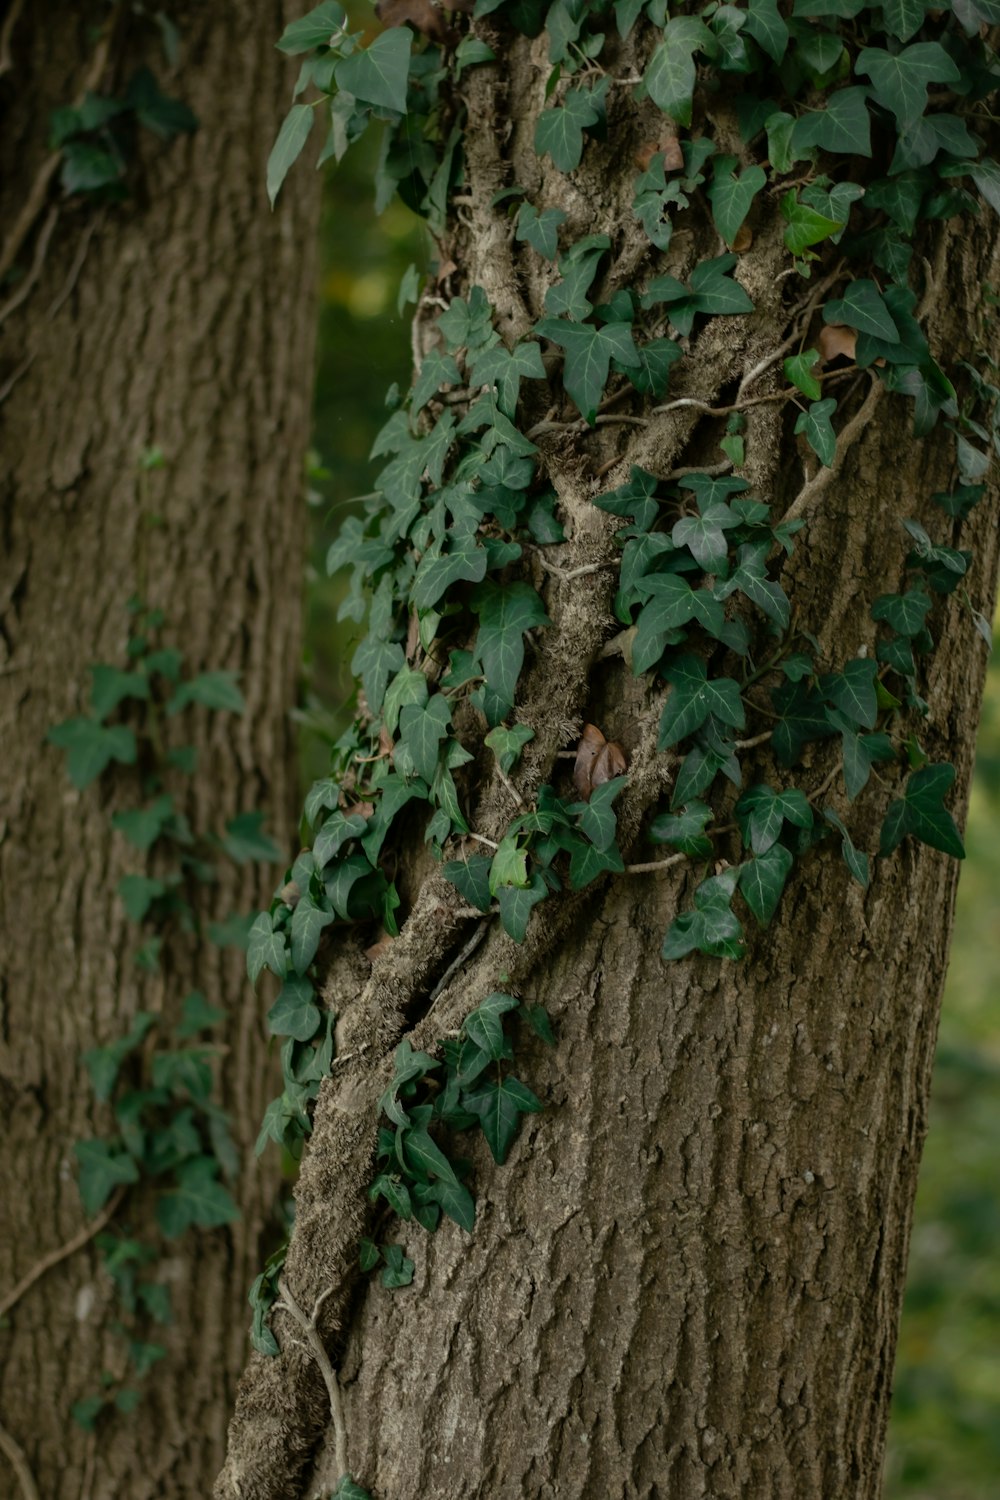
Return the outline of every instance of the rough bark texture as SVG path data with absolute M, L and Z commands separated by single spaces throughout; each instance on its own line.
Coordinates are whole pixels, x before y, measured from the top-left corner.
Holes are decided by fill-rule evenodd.
M 174 742 L 196 741 L 200 765 L 184 808 L 196 829 L 217 829 L 238 811 L 259 808 L 284 827 L 295 799 L 295 760 L 286 713 L 296 687 L 304 515 L 302 467 L 309 429 L 317 181 L 301 173 L 271 217 L 263 187 L 264 165 L 288 98 L 290 71 L 273 42 L 301 5 L 269 0 L 170 7 L 182 38 L 182 64 L 171 74 L 154 25 L 118 13 L 112 43 L 95 73 L 95 33 L 107 6 L 18 6 L 2 100 L 0 224 L 11 234 L 47 163 L 49 111 L 91 89 L 113 94 L 142 63 L 197 113 L 199 133 L 166 146 L 147 133 L 138 138 L 131 201 L 103 208 L 49 186 L 16 261 L 28 278 L 4 288 L 0 309 L 27 285 L 30 292 L 5 320 L 0 365 L 3 406 L 0 721 L 5 763 L 0 796 L 0 1112 L 4 1130 L 0 1296 L 83 1224 L 72 1142 L 109 1131 L 111 1111 L 95 1104 L 80 1053 L 123 1036 L 137 1008 L 169 1010 L 194 984 L 230 1011 L 223 1028 L 222 1090 L 241 1157 L 241 1222 L 224 1231 L 187 1233 L 162 1265 L 176 1317 L 136 1413 L 110 1419 L 90 1438 L 68 1419 L 70 1403 L 99 1389 L 102 1369 L 123 1375 L 124 1344 L 110 1329 L 119 1312 L 92 1245 L 51 1271 L 17 1304 L 1 1337 L 0 1404 L 3 1425 L 25 1454 L 42 1496 L 138 1497 L 204 1495 L 222 1457 L 225 1417 L 245 1349 L 246 1299 L 276 1202 L 277 1164 L 256 1165 L 252 1144 L 274 1081 L 261 1015 L 247 994 L 241 953 L 173 943 L 166 976 L 144 980 L 133 964 L 137 938 L 114 891 L 121 874 L 144 870 L 143 858 L 109 828 L 112 811 L 140 800 L 134 772 L 110 773 L 81 794 L 69 787 L 61 753 L 43 743 L 49 726 L 87 708 L 91 661 L 121 662 L 127 630 L 126 601 L 137 590 L 167 613 L 169 642 L 184 650 L 188 670 L 234 669 L 242 673 L 245 717 L 189 710 L 170 724 Z M 266 898 L 270 874 L 232 868 L 209 896 L 212 917 L 250 910 Z M 151 1201 L 132 1197 L 118 1222 L 139 1238 L 155 1238 Z M 168 460 L 139 490 L 138 456 L 156 443 Z M 15 1478 L 0 1455 L 0 1491 L 15 1494 Z
M 681 871 L 610 878 L 595 892 L 545 902 L 520 949 L 490 920 L 482 944 L 426 1012 L 436 985 L 475 928 L 453 890 L 434 874 L 422 879 L 401 936 L 368 970 L 347 947 L 333 961 L 326 988 L 345 1059 L 322 1090 L 302 1175 L 286 1279 L 303 1308 L 326 1292 L 321 1323 L 341 1371 L 351 1472 L 381 1500 L 574 1500 L 773 1496 L 785 1500 L 873 1500 L 878 1495 L 897 1321 L 957 871 L 945 857 L 908 841 L 861 893 L 831 846 L 815 851 L 794 873 L 776 918 L 739 967 L 708 958 L 662 965 L 661 935 L 695 883 Z M 569 779 L 554 757 L 584 717 L 627 746 L 632 762 L 618 822 L 625 858 L 642 859 L 640 823 L 671 780 L 671 759 L 654 753 L 661 691 L 634 680 L 613 646 L 613 522 L 589 503 L 639 462 L 658 475 L 717 460 L 720 428 L 689 407 L 587 432 L 552 385 L 527 415 L 564 513 L 568 544 L 547 554 L 563 571 L 598 565 L 573 581 L 537 570 L 551 622 L 519 692 L 518 719 L 536 730 L 515 778 L 526 801 L 541 781 Z M 392 1227 L 419 1267 L 412 1288 L 395 1294 L 356 1276 L 380 1094 L 400 1035 L 430 1047 L 497 987 L 546 1004 L 558 1025 L 557 1051 L 531 1050 L 522 1073 L 550 1107 L 526 1124 L 506 1169 L 475 1150 L 476 1232 Z M 871 600 L 900 586 L 905 549 L 898 516 L 930 517 L 929 494 L 949 481 L 949 449 L 940 436 L 916 445 L 906 408 L 863 380 L 848 397 L 849 422 L 832 469 L 817 476 L 777 402 L 748 410 L 746 473 L 759 497 L 808 521 L 782 581 L 833 664 L 874 647 Z M 569 212 L 568 240 L 601 230 L 613 236 L 613 264 L 594 301 L 648 274 L 651 254 L 630 213 L 633 150 L 663 128 L 646 107 L 612 94 L 607 144 L 592 144 L 569 181 L 538 161 L 531 141 L 548 71 L 544 44 L 490 37 L 505 65 L 469 74 L 463 215 L 445 251 L 463 269 L 447 290 L 484 285 L 505 338 L 522 336 L 543 311 L 539 262 L 515 244 L 493 194 L 516 181 L 539 207 L 557 203 Z M 253 1359 L 241 1385 L 219 1500 L 326 1495 L 338 1479 L 332 1444 L 316 1454 L 329 1417 L 319 1371 L 286 1314 L 275 1313 L 281 1356 Z M 823 287 L 789 293 L 777 206 L 771 199 L 753 221 L 754 242 L 736 273 L 757 304 L 753 317 L 715 320 L 697 335 L 671 394 L 724 404 L 754 370 L 759 395 L 778 390 L 780 358 L 759 369 L 793 329 L 805 334 Z M 983 646 L 953 599 L 929 676 L 931 727 L 919 731 L 930 757 L 957 763 L 955 815 L 963 821 L 984 670 Z M 967 348 L 984 275 L 997 261 L 984 237 L 949 243 L 946 231 L 926 247 L 924 294 L 933 349 Z M 976 552 L 970 592 L 989 611 L 998 567 L 995 494 L 963 537 Z M 720 249 L 710 223 L 691 214 L 667 261 L 676 276 Z M 514 811 L 508 792 L 496 782 L 480 789 L 472 827 L 496 840 Z M 850 814 L 860 842 L 871 849 L 890 794 L 875 785 Z M 815 791 L 837 764 L 829 744 L 809 753 L 801 782 Z M 776 777 L 764 745 L 746 757 L 744 784 Z M 711 124 L 723 146 L 736 138 L 723 97 Z

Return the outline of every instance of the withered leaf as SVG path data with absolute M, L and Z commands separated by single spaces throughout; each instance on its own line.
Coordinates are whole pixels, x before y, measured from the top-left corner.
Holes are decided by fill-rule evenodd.
M 616 742 L 606 742 L 600 749 L 594 762 L 591 777 L 591 787 L 594 788 L 626 772 L 628 767 L 628 762 L 623 748 Z
M 843 357 L 853 362 L 855 358 L 857 338 L 857 332 L 845 325 L 835 324 L 827 324 L 820 330 L 816 342 L 822 364 L 826 364 L 839 357 Z
M 743 254 L 750 248 L 753 242 L 753 232 L 745 221 L 738 231 L 736 236 L 732 243 L 732 251 L 738 254 Z
M 586 723 L 584 727 L 578 745 L 573 774 L 574 787 L 584 800 L 588 799 L 593 786 L 592 774 L 595 761 L 606 743 L 605 737 L 599 729 L 592 724 Z
M 389 949 L 395 940 L 383 927 L 376 942 L 368 947 L 365 951 L 365 955 L 374 963 L 381 955 Z

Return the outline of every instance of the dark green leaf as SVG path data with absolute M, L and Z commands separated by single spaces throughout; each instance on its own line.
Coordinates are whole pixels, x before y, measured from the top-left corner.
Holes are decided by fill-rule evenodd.
M 113 760 L 123 764 L 136 764 L 137 746 L 132 730 L 123 726 L 107 728 L 88 718 L 79 717 L 65 721 L 51 728 L 46 737 L 48 742 L 67 752 L 66 770 L 70 780 L 75 787 L 82 790 L 98 777 Z
M 300 19 L 293 22 L 285 29 L 276 47 L 288 55 L 295 55 L 311 51 L 320 47 L 328 47 L 336 34 L 343 32 L 347 24 L 346 14 L 336 0 L 324 0 Z
M 502 1080 L 491 1082 L 477 1090 L 463 1095 L 463 1104 L 479 1117 L 483 1132 L 495 1161 L 499 1165 L 504 1164 L 511 1145 L 516 1135 L 521 1114 L 541 1111 L 543 1106 L 531 1090 L 514 1078 L 508 1077 Z
M 728 678 L 709 678 L 704 661 L 689 653 L 683 653 L 663 673 L 673 689 L 667 700 L 661 721 L 657 748 L 664 750 L 693 733 L 703 725 L 711 713 L 724 724 L 739 729 L 745 728 L 745 716 L 738 683 Z
M 133 1158 L 125 1151 L 104 1140 L 78 1140 L 73 1146 L 79 1165 L 79 1189 L 85 1213 L 91 1217 L 100 1210 L 117 1187 L 139 1181 L 139 1168 Z
M 891 344 L 899 344 L 899 332 L 883 297 L 874 282 L 867 280 L 855 280 L 849 284 L 843 296 L 824 305 L 822 318 L 826 324 L 845 324 L 863 333 L 871 334 Z
M 398 26 L 377 35 L 368 47 L 338 61 L 334 71 L 338 89 L 350 94 L 363 103 L 405 114 L 412 33 L 404 26 Z
M 883 855 L 891 854 L 905 836 L 911 835 L 926 844 L 958 859 L 965 858 L 964 846 L 955 824 L 942 801 L 955 780 L 955 768 L 949 764 L 933 764 L 916 771 L 908 778 L 902 797 L 890 804 L 882 830 L 881 851 Z
M 303 150 L 313 124 L 315 112 L 311 106 L 303 104 L 294 104 L 284 119 L 267 162 L 266 181 L 268 196 L 272 209 L 287 173 Z
M 764 853 L 760 854 L 740 867 L 739 886 L 748 906 L 760 925 L 767 927 L 777 907 L 789 872 L 793 863 L 793 855 L 785 846 L 776 843 Z
M 300 1042 L 310 1040 L 319 1029 L 321 1017 L 315 1001 L 315 992 L 310 980 L 300 976 L 293 976 L 286 980 L 267 1016 L 269 1028 L 272 1035 L 289 1036 Z
M 539 596 L 531 586 L 522 582 L 500 585 L 485 581 L 471 604 L 480 621 L 476 644 L 476 653 L 490 688 L 503 703 L 512 705 L 524 657 L 524 632 L 550 623 Z

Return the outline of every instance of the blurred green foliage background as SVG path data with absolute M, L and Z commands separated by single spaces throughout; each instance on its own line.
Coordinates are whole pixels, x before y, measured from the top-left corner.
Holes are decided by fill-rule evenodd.
M 940 1033 L 929 1134 L 922 1170 L 897 1366 L 886 1485 L 886 1500 L 993 1500 L 1000 1492 L 1000 922 L 1000 661 L 992 666 L 967 837 L 968 856 L 960 883 L 957 925 Z M 307 597 L 306 652 L 301 738 L 304 781 L 326 774 L 328 747 L 348 722 L 353 688 L 349 664 L 358 627 L 335 619 L 344 583 L 325 578 L 325 555 L 352 503 L 372 483 L 367 454 L 384 417 L 384 393 L 395 380 L 405 386 L 410 374 L 409 308 L 397 311 L 397 288 L 408 264 L 426 268 L 431 251 L 416 218 L 397 201 L 376 219 L 372 184 L 379 143 L 372 132 L 327 180 L 323 225 L 321 311 L 312 478 L 313 531 Z

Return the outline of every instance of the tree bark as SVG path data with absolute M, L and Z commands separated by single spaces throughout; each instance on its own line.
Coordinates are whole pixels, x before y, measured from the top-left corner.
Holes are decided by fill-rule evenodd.
M 256 1163 L 252 1147 L 273 1079 L 260 1011 L 247 1001 L 242 954 L 184 942 L 173 944 L 167 973 L 145 978 L 135 966 L 136 928 L 126 921 L 115 886 L 124 873 L 144 870 L 143 858 L 109 827 L 112 811 L 139 803 L 136 773 L 118 767 L 82 793 L 67 783 L 62 754 L 43 742 L 50 726 L 87 708 L 91 662 L 122 664 L 132 593 L 165 612 L 167 641 L 183 650 L 187 670 L 236 669 L 248 705 L 244 717 L 190 710 L 169 724 L 200 756 L 183 810 L 197 830 L 217 830 L 238 811 L 265 809 L 271 826 L 285 826 L 296 800 L 296 764 L 287 711 L 296 691 L 304 530 L 303 473 L 311 401 L 316 180 L 302 173 L 270 216 L 263 169 L 288 98 L 289 69 L 273 42 L 301 6 L 272 0 L 170 7 L 181 38 L 181 65 L 168 68 L 155 26 L 99 5 L 7 6 L 9 70 L 0 82 L 3 112 L 0 222 L 13 248 L 26 204 L 35 204 L 13 260 L 25 274 L 2 292 L 3 494 L 0 581 L 0 716 L 5 754 L 0 816 L 0 1099 L 4 1129 L 0 1298 L 85 1223 L 76 1183 L 73 1141 L 110 1132 L 111 1110 L 95 1103 L 80 1053 L 123 1037 L 139 1008 L 176 1015 L 179 997 L 195 986 L 223 1007 L 221 1082 L 240 1158 L 239 1223 L 172 1242 L 158 1272 L 171 1289 L 175 1322 L 163 1337 L 169 1353 L 146 1380 L 137 1411 L 105 1420 L 90 1437 L 69 1420 L 69 1407 L 124 1365 L 115 1296 L 92 1243 L 48 1272 L 17 1303 L 4 1330 L 0 1382 L 5 1464 L 20 1450 L 42 1496 L 137 1497 L 204 1494 L 221 1460 L 226 1410 L 246 1348 L 246 1293 L 266 1249 L 280 1180 L 277 1162 Z M 140 64 L 197 114 L 198 132 L 165 145 L 143 132 L 129 167 L 130 200 L 105 206 L 63 196 L 49 168 L 49 112 L 92 92 L 119 93 Z M 219 918 L 258 906 L 274 877 L 253 866 L 223 870 L 203 916 Z M 139 1239 L 156 1238 L 151 1202 L 133 1193 L 114 1223 Z M 139 480 L 139 457 L 156 444 L 167 466 Z
M 480 946 L 453 974 L 448 969 L 477 928 L 453 889 L 406 846 L 413 903 L 400 937 L 365 970 L 358 941 L 343 940 L 325 984 L 343 1060 L 323 1086 L 300 1179 L 286 1281 L 304 1310 L 326 1295 L 319 1323 L 340 1370 L 351 1473 L 380 1500 L 773 1498 L 874 1500 L 879 1491 L 896 1331 L 958 867 L 942 855 L 908 840 L 862 892 L 828 844 L 796 866 L 775 919 L 738 965 L 703 957 L 663 965 L 661 936 L 696 884 L 684 868 L 608 877 L 594 890 L 544 901 L 519 948 L 487 917 Z M 654 750 L 663 690 L 633 677 L 614 646 L 614 522 L 590 503 L 640 463 L 657 475 L 716 461 L 722 428 L 692 406 L 586 429 L 564 405 L 558 379 L 529 396 L 525 420 L 558 496 L 569 541 L 533 573 L 551 621 L 519 689 L 518 721 L 535 729 L 514 780 L 526 804 L 543 781 L 568 791 L 568 769 L 556 759 L 588 719 L 630 752 L 618 828 L 625 861 L 651 858 L 639 828 L 669 788 L 674 764 Z M 432 1049 L 490 992 L 500 988 L 548 1006 L 557 1027 L 557 1049 L 529 1048 L 521 1073 L 548 1106 L 526 1123 L 505 1169 L 472 1145 L 478 1221 L 471 1237 L 449 1222 L 432 1237 L 410 1223 L 390 1231 L 418 1266 L 412 1288 L 392 1293 L 357 1276 L 358 1237 L 367 1230 L 378 1104 L 399 1038 Z M 807 520 L 782 581 L 830 667 L 875 646 L 872 600 L 901 586 L 907 548 L 901 515 L 949 530 L 929 496 L 950 483 L 950 450 L 939 433 L 915 443 L 907 408 L 864 379 L 848 401 L 849 422 L 832 469 L 816 476 L 778 400 L 748 408 L 745 472 L 757 497 Z M 449 292 L 484 286 L 508 344 L 542 316 L 546 272 L 513 240 L 495 193 L 517 182 L 533 203 L 567 210 L 567 244 L 589 232 L 611 235 L 614 263 L 593 301 L 643 282 L 657 262 L 631 214 L 633 152 L 663 128 L 650 106 L 609 103 L 609 142 L 591 144 L 570 179 L 539 160 L 532 144 L 548 71 L 542 44 L 489 33 L 501 64 L 469 74 L 462 211 L 441 252 L 461 268 Z M 243 1380 L 217 1497 L 259 1500 L 328 1493 L 339 1477 L 321 1374 L 287 1313 L 273 1314 L 281 1355 L 253 1358 Z M 698 334 L 671 395 L 724 405 L 809 313 L 812 284 L 791 305 L 778 203 L 771 197 L 753 222 L 753 244 L 735 273 L 756 303 L 752 317 L 715 319 Z M 920 740 L 931 759 L 956 763 L 955 816 L 963 821 L 986 660 L 982 645 L 954 596 L 941 607 Z M 932 350 L 970 348 L 982 283 L 997 275 L 993 225 L 984 233 L 928 237 L 923 290 Z M 968 588 L 979 609 L 991 613 L 997 566 L 996 492 L 961 532 L 976 557 Z M 516 809 L 497 778 L 476 784 L 471 827 L 497 841 Z M 692 212 L 668 266 L 679 277 L 720 249 L 710 221 Z M 875 783 L 850 812 L 859 843 L 872 849 L 892 791 Z M 833 783 L 838 754 L 829 742 L 807 751 L 801 782 L 811 793 Z M 743 759 L 744 786 L 785 776 L 763 743 Z M 736 137 L 722 97 L 711 120 L 721 142 Z M 780 356 L 753 389 L 773 397 L 780 387 Z M 727 821 L 736 792 L 716 810 Z

